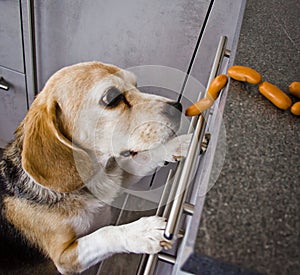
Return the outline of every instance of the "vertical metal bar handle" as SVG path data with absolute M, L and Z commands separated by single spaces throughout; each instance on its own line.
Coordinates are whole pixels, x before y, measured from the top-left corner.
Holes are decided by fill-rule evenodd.
M 216 53 L 211 70 L 211 72 L 208 80 L 207 87 L 209 86 L 212 81 L 216 76 L 220 68 L 223 58 L 228 51 L 226 48 L 227 38 L 226 36 L 221 36 L 219 42 L 216 52 Z M 196 125 L 197 116 L 192 117 L 192 118 L 188 132 L 189 133 L 191 133 L 193 129 L 194 125 Z M 197 99 L 198 102 L 201 98 L 202 94 L 200 93 Z M 206 88 L 205 95 L 206 97 L 207 91 L 207 90 Z
M 164 235 L 168 240 L 172 240 L 176 232 L 175 233 L 181 214 L 182 206 L 184 202 L 185 194 L 189 184 L 191 172 L 196 154 L 198 148 L 199 151 L 199 142 L 203 137 L 205 128 L 207 113 L 206 111 L 204 114 L 199 116 L 189 148 L 186 158 L 184 161 L 175 197 L 170 213 Z M 216 76 L 223 60 L 225 48 L 227 40 L 227 36 L 222 36 L 220 39 L 215 58 L 213 64 L 209 79 L 207 85 L 209 88 L 210 83 Z M 207 88 L 206 91 L 207 94 Z
M 139 265 L 138 270 L 136 274 L 139 275 L 149 275 L 153 274 L 158 258 L 157 254 L 153 254 L 149 255 L 144 254 L 141 259 Z M 159 216 L 165 217 L 165 211 L 163 208 L 164 205 L 168 205 L 168 200 L 170 189 L 171 181 L 171 177 L 174 170 L 170 169 L 167 178 L 160 200 L 157 208 L 156 215 Z M 171 186 L 172 188 L 174 185 Z
M 166 229 L 164 234 L 167 239 L 172 240 L 180 218 L 182 208 L 184 203 L 186 192 L 185 192 L 188 185 L 197 150 L 199 150 L 199 141 L 202 141 L 204 135 L 207 113 L 206 112 L 198 117 L 193 117 L 189 128 L 188 133 L 192 133 L 194 125 L 195 128 L 186 159 L 180 162 L 175 173 L 172 189 L 169 196 L 168 202 L 164 210 L 163 216 L 169 215 Z M 211 71 L 207 86 L 208 87 L 217 74 L 223 60 L 227 38 L 226 36 L 222 36 L 220 39 Z M 156 264 L 160 257 L 157 255 L 143 255 L 137 273 L 139 275 L 143 274 L 148 275 L 153 274 Z M 158 209 L 157 214 L 161 215 L 161 206 L 166 200 L 165 192 L 167 189 L 165 185 L 165 189 L 161 198 Z M 174 200 L 171 209 L 169 210 L 170 202 L 173 198 L 174 195 Z M 171 175 L 171 171 L 168 176 L 167 184 L 169 183 Z M 172 193 L 177 187 L 176 194 Z M 207 92 L 207 88 L 206 90 L 205 95 Z
M 207 87 L 209 86 L 212 81 L 217 75 L 219 71 L 225 55 L 228 51 L 226 48 L 227 38 L 226 36 L 221 36 L 219 42 L 215 57 L 212 67 L 208 82 Z

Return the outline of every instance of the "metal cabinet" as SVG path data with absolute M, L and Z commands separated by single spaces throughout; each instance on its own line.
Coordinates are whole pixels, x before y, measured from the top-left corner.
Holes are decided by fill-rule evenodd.
M 31 79 L 33 75 L 33 69 L 31 57 L 32 53 L 31 45 L 30 25 L 28 8 L 30 2 L 26 0 L 21 1 L 17 0 L 0 0 L 0 147 L 4 147 L 13 137 L 14 131 L 25 115 L 27 111 L 29 103 L 32 102 L 34 95 L 33 82 Z
M 4 68 L 0 66 L 0 74 L 4 80 L 3 88 L 0 89 L 0 130 L 1 128 L 0 137 L 0 147 L 5 145 L 12 137 L 16 127 L 24 117 L 27 111 L 27 103 L 26 86 L 25 75 L 21 73 Z M 8 90 L 6 90 L 5 86 L 7 86 Z
M 15 129 L 26 113 L 27 107 L 26 85 L 24 73 L 23 52 L 21 20 L 20 5 L 20 1 L 16 0 L 10 1 L 0 1 L 0 86 L 0 147 L 3 147 L 12 137 Z
M 205 87 L 211 77 L 211 68 L 214 62 L 220 36 L 226 36 L 228 52 L 221 51 L 226 58 L 220 65 L 218 72 L 224 73 L 229 64 L 233 62 L 245 0 L 196 0 L 192 1 L 180 0 L 129 0 L 125 1 L 119 0 L 104 1 L 96 0 L 83 1 L 79 0 L 8 0 L 0 0 L 0 74 L 10 86 L 9 91 L 0 90 L 0 147 L 9 140 L 13 131 L 26 112 L 27 106 L 32 102 L 35 91 L 40 91 L 53 73 L 64 66 L 86 61 L 100 61 L 113 64 L 132 71 L 138 76 L 138 87 L 176 99 L 178 95 L 185 107 L 205 92 Z M 192 252 L 205 196 L 197 189 L 208 184 L 209 178 L 221 124 L 219 113 L 225 108 L 226 90 L 211 112 L 207 129 L 212 135 L 210 148 L 201 159 L 191 190 L 193 191 L 192 202 L 195 207 L 195 214 L 185 220 L 185 236 L 170 254 L 160 254 L 161 260 L 154 267 L 156 274 L 181 274 L 180 268 Z M 143 184 L 139 183 L 139 187 L 158 191 L 153 198 L 137 189 L 128 190 L 125 196 L 120 198 L 121 209 L 114 211 L 113 220 L 115 224 L 128 222 L 143 214 L 138 207 L 147 203 L 152 206 L 146 209 L 152 211 L 156 207 L 162 191 L 161 187 L 166 181 L 168 169 L 162 169 L 156 175 L 143 179 Z M 140 255 L 117 255 L 90 270 L 84 274 L 134 274 L 140 261 Z M 158 90 L 156 83 L 143 78 L 146 72 L 147 77 L 152 76 L 163 84 Z M 11 15 L 15 21 L 6 29 L 7 22 L 11 21 Z M 128 214 L 127 210 L 135 210 L 140 213 Z M 230 49 L 232 56 L 228 59 Z
M 204 21 L 207 10 L 211 1 L 205 0 L 190 1 L 182 0 L 154 0 L 150 1 L 144 0 L 131 0 L 123 1 L 117 0 L 107 1 L 91 0 L 87 1 L 75 0 L 60 0 L 44 1 L 35 2 L 35 21 L 37 50 L 38 86 L 40 90 L 50 75 L 61 67 L 79 62 L 95 60 L 116 65 L 123 68 L 145 65 L 159 65 L 173 67 L 186 73 L 197 42 L 198 36 Z

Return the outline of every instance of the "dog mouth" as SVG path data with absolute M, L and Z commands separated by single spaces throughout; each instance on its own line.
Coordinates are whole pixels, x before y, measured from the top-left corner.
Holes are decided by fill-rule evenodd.
M 136 156 L 139 152 L 134 151 L 130 150 L 124 150 L 126 151 L 122 151 L 120 154 L 120 156 L 128 158 L 126 157 L 132 157 Z

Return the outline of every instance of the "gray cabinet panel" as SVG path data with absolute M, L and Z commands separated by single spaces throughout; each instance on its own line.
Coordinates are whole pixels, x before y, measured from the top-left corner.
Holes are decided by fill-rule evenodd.
M 26 83 L 24 74 L 19 73 L 0 67 L 0 76 L 2 76 L 9 85 L 9 90 L 7 91 L 0 89 L 0 147 L 4 147 L 12 138 L 15 130 L 18 125 L 24 117 L 27 111 Z
M 3 0 L 0 0 L 0 65 L 20 72 L 24 72 L 23 58 L 22 39 L 21 17 L 20 12 L 20 0 L 11 0 L 7 1 Z
M 48 1 L 42 0 L 35 3 L 36 36 L 37 40 L 38 76 L 39 90 L 52 73 L 63 66 L 83 61 L 96 60 L 117 65 L 124 68 L 140 65 L 146 65 L 153 64 L 173 67 L 186 72 L 192 56 L 210 1 L 168 0 L 164 1 L 156 0 L 149 1 L 145 0 L 129 0 L 125 1 L 119 0 L 106 1 L 92 0 L 87 1 L 75 0 L 56 0 Z
M 194 62 L 191 69 L 191 76 L 187 82 L 183 95 L 192 102 L 196 100 L 200 92 L 204 92 L 205 87 L 207 83 L 213 62 L 219 41 L 220 36 L 227 36 L 228 39 L 226 48 L 231 51 L 230 59 L 232 64 L 235 55 L 240 28 L 242 17 L 243 19 L 243 12 L 245 5 L 245 0 L 223 0 L 221 1 L 215 1 L 208 19 Z M 220 73 L 226 73 L 229 60 L 225 57 L 223 64 L 223 72 L 221 68 Z M 199 84 L 202 84 L 201 89 L 199 89 Z

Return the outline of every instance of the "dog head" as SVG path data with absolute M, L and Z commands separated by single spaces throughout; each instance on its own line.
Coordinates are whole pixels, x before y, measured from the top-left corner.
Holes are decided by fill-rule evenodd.
M 22 164 L 27 173 L 39 183 L 57 191 L 67 192 L 81 188 L 85 179 L 91 177 L 93 173 L 93 163 L 91 155 L 95 156 L 100 165 L 105 166 L 108 159 L 112 157 L 127 156 L 151 149 L 166 142 L 175 135 L 180 123 L 181 111 L 181 105 L 166 98 L 154 95 L 141 93 L 136 86 L 136 77 L 128 71 L 122 70 L 114 66 L 95 62 L 79 64 L 64 68 L 56 73 L 49 79 L 41 93 L 37 96 L 21 126 L 24 136 L 22 159 Z M 80 162 L 80 170 L 78 174 L 78 162 Z

